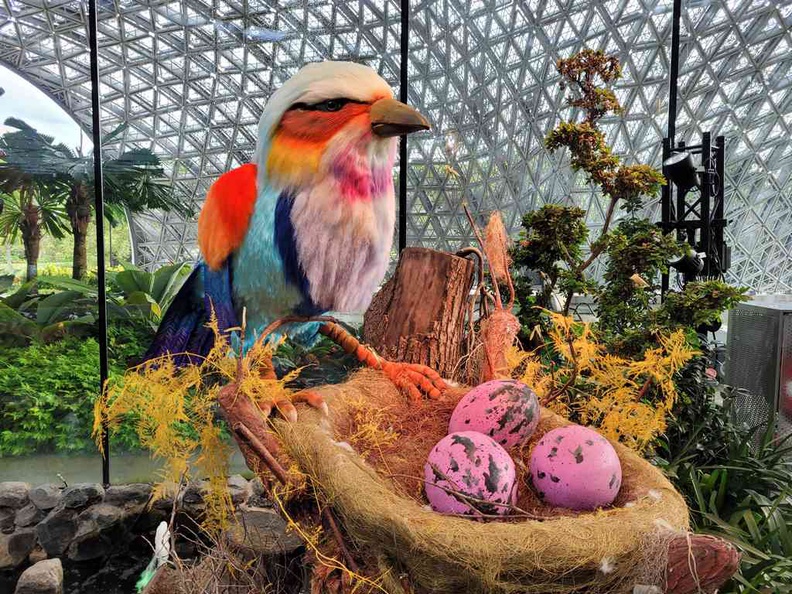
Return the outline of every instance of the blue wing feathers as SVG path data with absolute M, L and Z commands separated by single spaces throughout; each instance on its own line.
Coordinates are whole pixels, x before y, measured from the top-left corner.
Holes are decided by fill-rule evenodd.
M 206 326 L 214 309 L 221 333 L 238 325 L 232 299 L 230 269 L 228 263 L 220 271 L 211 271 L 205 263 L 200 263 L 193 271 L 183 285 L 166 313 L 150 346 L 143 359 L 144 362 L 168 354 L 173 354 L 175 364 L 180 367 L 192 363 L 198 362 L 210 352 L 214 344 L 214 332 Z

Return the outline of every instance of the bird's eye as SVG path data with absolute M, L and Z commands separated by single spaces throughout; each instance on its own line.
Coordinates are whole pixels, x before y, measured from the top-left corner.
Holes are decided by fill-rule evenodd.
M 321 111 L 331 112 L 335 112 L 340 110 L 345 105 L 345 101 L 341 99 L 330 99 L 317 104 L 316 103 L 316 108 Z

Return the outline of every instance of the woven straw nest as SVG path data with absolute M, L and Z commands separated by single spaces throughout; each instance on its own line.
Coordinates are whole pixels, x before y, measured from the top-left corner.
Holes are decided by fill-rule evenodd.
M 413 585 L 430 592 L 456 593 L 469 592 L 632 592 L 635 584 L 657 585 L 662 588 L 669 539 L 688 529 L 687 505 L 660 471 L 629 449 L 614 442 L 623 470 L 623 486 L 614 508 L 591 513 L 514 522 L 482 522 L 436 514 L 422 502 L 405 494 L 341 441 L 351 402 L 363 399 L 378 408 L 403 399 L 389 381 L 375 372 L 361 372 L 344 384 L 320 388 L 331 409 L 330 419 L 323 418 L 314 410 L 302 410 L 296 423 L 278 423 L 278 430 L 287 451 L 317 485 L 341 519 L 358 549 L 376 556 L 383 568 L 389 569 L 384 586 L 389 593 L 402 591 L 397 576 L 406 574 Z M 535 438 L 568 422 L 545 408 Z

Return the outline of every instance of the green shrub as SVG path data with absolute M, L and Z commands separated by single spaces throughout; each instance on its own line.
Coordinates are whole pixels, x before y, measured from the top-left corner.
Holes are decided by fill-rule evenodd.
M 718 391 L 704 376 L 705 360 L 700 359 L 680 374 L 677 383 L 684 397 L 678 404 L 665 436 L 658 440 L 658 464 L 688 501 L 695 531 L 719 536 L 733 542 L 742 552 L 740 572 L 720 591 L 737 593 L 760 592 L 785 592 L 792 579 L 792 441 L 775 439 L 773 419 L 768 423 L 769 430 L 738 425 L 733 419 L 734 393 L 725 389 Z
M 0 361 L 0 455 L 18 455 L 41 451 L 72 452 L 93 449 L 90 434 L 93 412 L 93 403 L 98 393 L 99 379 L 99 344 L 93 339 L 82 340 L 70 338 L 53 344 L 34 344 L 28 347 L 3 349 Z
M 94 402 L 99 392 L 99 345 L 95 338 L 67 337 L 49 344 L 34 342 L 28 346 L 7 347 L 0 350 L 0 456 L 31 454 L 35 452 L 67 452 L 96 451 L 91 436 Z M 119 375 L 146 350 L 152 332 L 144 326 L 131 324 L 113 324 L 108 328 L 110 367 L 111 377 Z M 137 438 L 131 427 L 123 427 L 114 438 L 114 443 L 124 449 L 138 448 Z

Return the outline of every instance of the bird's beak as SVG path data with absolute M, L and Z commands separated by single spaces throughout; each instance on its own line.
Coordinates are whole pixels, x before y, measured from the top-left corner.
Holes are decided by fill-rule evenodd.
M 382 137 L 391 137 L 404 135 L 423 130 L 427 130 L 431 128 L 428 120 L 413 108 L 394 99 L 386 98 L 374 102 L 370 112 L 372 132 L 376 135 Z

